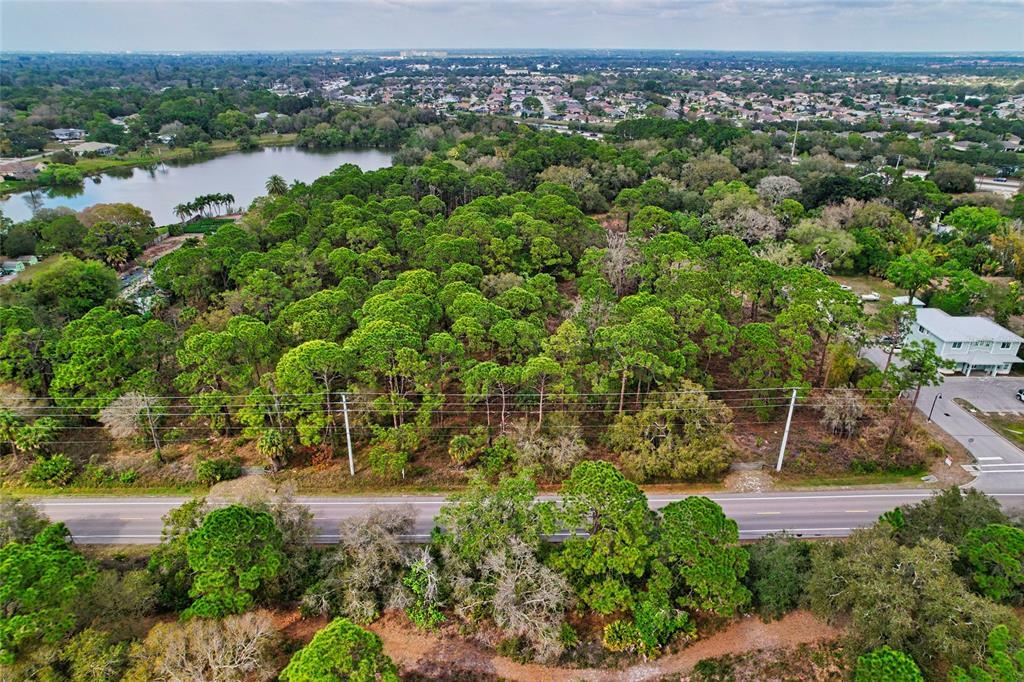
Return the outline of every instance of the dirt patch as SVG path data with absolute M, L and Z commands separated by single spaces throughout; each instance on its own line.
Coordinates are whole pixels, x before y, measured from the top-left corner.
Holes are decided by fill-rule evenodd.
M 680 681 L 709 682 L 713 680 L 756 680 L 760 682 L 841 682 L 847 679 L 846 667 L 842 647 L 835 641 L 816 644 L 802 644 L 792 648 L 780 649 L 767 649 L 704 660 L 695 668 L 691 676 L 679 677 Z
M 837 638 L 840 632 L 805 611 L 797 611 L 773 623 L 764 623 L 755 617 L 745 617 L 720 632 L 698 641 L 676 653 L 669 654 L 657 660 L 616 670 L 584 669 L 518 663 L 487 651 L 451 633 L 430 633 L 417 630 L 401 615 L 392 614 L 374 623 L 370 628 L 382 638 L 387 652 L 410 676 L 433 679 L 497 679 L 548 682 L 575 680 L 587 680 L 597 682 L 658 680 L 665 676 L 686 674 L 698 663 L 705 659 L 744 654 L 758 650 L 786 649 L 806 644 L 817 644 Z
M 199 234 L 184 234 L 165 238 L 157 243 L 151 245 L 144 250 L 136 260 L 139 263 L 154 263 L 155 261 L 181 247 L 184 243 L 190 239 L 202 240 L 205 235 Z
M 310 641 L 314 635 L 329 624 L 329 619 L 325 617 L 304 618 L 296 611 L 268 611 L 274 622 L 275 627 L 285 639 L 304 645 Z
M 728 475 L 723 483 L 725 489 L 729 491 L 738 492 L 763 492 L 771 489 L 774 485 L 774 480 L 772 476 L 765 471 L 757 470 L 749 470 L 745 471 L 736 471 Z

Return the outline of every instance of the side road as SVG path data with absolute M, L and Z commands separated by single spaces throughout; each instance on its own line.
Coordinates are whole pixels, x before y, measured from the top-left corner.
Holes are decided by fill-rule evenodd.
M 1019 412 L 1024 404 L 1009 402 L 1017 389 L 1022 383 L 1020 379 L 1005 377 L 948 377 L 940 386 L 923 388 L 916 407 L 925 415 L 931 414 L 932 421 L 965 447 L 977 462 L 969 469 L 977 478 L 968 485 L 989 493 L 1024 491 L 1024 451 L 980 421 L 954 401 L 958 397 L 986 411 Z
M 926 418 L 930 415 L 933 422 L 961 444 L 976 459 L 969 472 L 977 477 L 965 487 L 974 487 L 987 493 L 1024 492 L 1024 452 L 974 417 L 955 402 L 957 398 L 964 400 L 987 412 L 1024 412 L 1024 404 L 1016 400 L 1015 393 L 1020 388 L 1024 388 L 1024 380 L 1013 377 L 995 377 L 981 375 L 972 377 L 954 376 L 946 377 L 940 386 L 922 388 L 916 407 Z M 867 348 L 862 354 L 881 368 L 885 363 L 885 354 L 880 348 Z

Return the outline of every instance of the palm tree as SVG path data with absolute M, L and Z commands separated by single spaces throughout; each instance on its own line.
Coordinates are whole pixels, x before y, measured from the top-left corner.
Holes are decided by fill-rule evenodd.
M 281 175 L 274 174 L 266 181 L 266 190 L 269 196 L 280 196 L 286 193 L 288 189 L 287 183 Z
M 178 218 L 181 224 L 184 224 L 187 217 L 191 215 L 192 212 L 189 205 L 184 203 L 180 203 L 174 207 L 173 211 Z

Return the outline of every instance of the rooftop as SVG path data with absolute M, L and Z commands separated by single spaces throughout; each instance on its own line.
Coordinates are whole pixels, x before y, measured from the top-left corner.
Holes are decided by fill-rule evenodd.
M 918 308 L 917 313 L 917 323 L 943 341 L 985 341 L 1008 342 L 1024 342 L 1023 338 L 999 325 L 989 318 L 978 316 L 951 316 L 942 310 L 934 308 Z

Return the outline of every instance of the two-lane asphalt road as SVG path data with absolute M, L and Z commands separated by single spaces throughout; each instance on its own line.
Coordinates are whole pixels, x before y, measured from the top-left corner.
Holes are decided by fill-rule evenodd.
M 727 515 L 739 522 L 741 539 L 755 539 L 769 533 L 785 530 L 804 537 L 846 536 L 855 528 L 870 525 L 884 512 L 901 505 L 915 503 L 934 493 L 927 490 L 907 491 L 893 490 L 793 492 L 749 494 L 715 494 L 708 496 L 720 504 Z M 189 499 L 180 497 L 119 497 L 103 498 L 51 497 L 32 499 L 33 503 L 53 520 L 66 523 L 77 542 L 100 544 L 146 544 L 159 542 L 163 514 Z M 366 513 L 369 508 L 408 505 L 415 515 L 415 529 L 410 541 L 428 537 L 436 516 L 444 500 L 443 496 L 384 496 L 380 497 L 303 497 L 296 500 L 313 511 L 319 541 L 330 542 L 336 539 L 339 521 Z M 1005 507 L 1024 507 L 1024 492 L 996 495 Z M 659 508 L 685 496 L 653 493 L 648 496 L 652 507 Z

